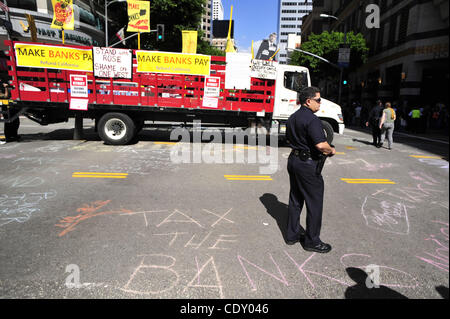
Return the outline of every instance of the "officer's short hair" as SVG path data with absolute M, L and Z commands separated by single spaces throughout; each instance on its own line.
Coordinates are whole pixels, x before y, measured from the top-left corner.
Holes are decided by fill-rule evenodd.
M 316 93 L 320 93 L 320 89 L 316 87 L 312 86 L 304 88 L 299 92 L 298 97 L 300 104 L 305 104 L 307 99 L 311 99 L 315 97 L 316 95 Z

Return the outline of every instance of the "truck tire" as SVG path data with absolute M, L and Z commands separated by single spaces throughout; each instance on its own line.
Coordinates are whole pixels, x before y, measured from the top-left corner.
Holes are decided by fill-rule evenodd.
M 135 124 L 133 120 L 127 115 L 122 113 L 105 113 L 100 119 L 98 125 L 98 133 L 100 137 L 106 144 L 111 145 L 124 145 L 128 143 L 132 140 L 135 135 Z
M 323 129 L 328 143 L 331 144 L 333 140 L 334 136 L 334 132 L 332 127 L 330 123 L 327 122 L 322 120 L 321 122 L 322 122 Z

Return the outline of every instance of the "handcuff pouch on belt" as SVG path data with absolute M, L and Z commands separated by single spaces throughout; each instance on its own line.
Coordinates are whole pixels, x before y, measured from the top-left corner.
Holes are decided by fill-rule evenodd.
M 309 159 L 311 159 L 311 155 L 309 151 L 305 150 L 293 150 L 294 155 L 298 157 L 303 161 L 305 161 Z

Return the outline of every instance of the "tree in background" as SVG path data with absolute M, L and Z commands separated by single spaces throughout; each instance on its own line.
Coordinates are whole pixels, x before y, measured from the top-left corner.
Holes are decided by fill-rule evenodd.
M 141 49 L 146 50 L 154 50 L 172 52 L 182 52 L 182 30 L 198 30 L 204 10 L 202 4 L 206 3 L 206 0 L 151 0 L 150 18 L 151 30 L 156 30 L 158 24 L 164 24 L 165 28 L 164 37 L 164 41 L 156 41 L 156 32 L 146 33 L 141 33 Z M 197 52 L 201 54 L 216 55 L 223 55 L 222 51 L 215 49 L 208 42 L 201 40 L 202 32 L 198 31 Z M 130 41 L 127 40 L 127 47 L 132 48 L 137 48 L 137 37 L 133 37 Z M 127 33 L 126 36 L 132 35 Z
M 317 55 L 324 58 L 333 63 L 337 64 L 339 50 L 339 46 L 344 43 L 344 33 L 340 32 L 330 32 L 326 31 L 320 34 L 311 34 L 306 42 L 302 43 L 301 48 L 303 50 Z M 291 56 L 290 64 L 295 65 L 299 65 L 307 67 L 315 78 L 328 79 L 328 80 L 335 79 L 339 74 L 339 70 L 325 62 L 309 55 L 296 51 L 295 50 Z M 366 41 L 361 33 L 355 34 L 349 31 L 346 35 L 346 42 L 351 48 L 350 64 L 347 69 L 350 73 L 358 68 L 363 64 L 367 62 L 369 49 L 366 44 Z

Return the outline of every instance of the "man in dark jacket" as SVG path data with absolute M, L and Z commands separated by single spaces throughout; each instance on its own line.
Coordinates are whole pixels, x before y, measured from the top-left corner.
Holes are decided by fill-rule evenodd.
M 9 88 L 7 83 L 0 80 L 0 86 L 1 90 L 0 95 L 0 100 L 2 100 L 1 104 L 2 104 L 1 108 L 4 113 L 3 115 L 5 120 L 4 126 L 5 142 L 19 141 L 20 137 L 18 134 L 18 130 L 20 125 L 20 121 L 18 116 L 12 121 L 8 123 L 8 120 L 16 116 L 16 112 L 10 107 L 8 99 L 10 98 Z
M 381 139 L 381 130 L 379 127 L 379 122 L 382 115 L 383 109 L 384 109 L 381 100 L 378 100 L 376 104 L 369 113 L 368 121 L 366 123 L 366 127 L 370 125 L 372 130 L 373 144 L 373 145 L 377 147 L 381 147 L 380 143 Z

